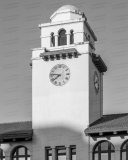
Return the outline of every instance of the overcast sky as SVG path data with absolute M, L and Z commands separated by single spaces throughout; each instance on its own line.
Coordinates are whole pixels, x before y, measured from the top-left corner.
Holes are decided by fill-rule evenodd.
M 96 43 L 96 53 L 101 55 L 101 56 L 108 68 L 108 71 L 104 75 L 104 114 L 121 113 L 128 112 L 128 1 L 126 0 L 78 0 L 36 0 L 0 0 L 0 48 L 1 52 L 0 57 L 0 110 L 0 122 L 7 122 L 16 121 L 31 120 L 32 94 L 32 71 L 29 65 L 31 58 L 31 49 L 40 47 L 40 30 L 37 26 L 42 23 L 50 22 L 50 16 L 61 6 L 70 4 L 75 6 L 85 13 L 86 17 L 98 40 Z

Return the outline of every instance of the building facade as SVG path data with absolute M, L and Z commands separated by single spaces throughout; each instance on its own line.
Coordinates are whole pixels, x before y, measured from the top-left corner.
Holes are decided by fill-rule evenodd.
M 128 143 L 127 139 L 128 125 L 128 114 L 103 115 L 103 74 L 108 70 L 100 55 L 95 53 L 95 42 L 97 39 L 93 31 L 87 21 L 85 14 L 75 7 L 70 5 L 67 5 L 60 8 L 51 15 L 49 23 L 40 24 L 39 27 L 41 31 L 41 48 L 36 48 L 32 50 L 32 61 L 31 65 L 32 69 L 32 122 L 18 122 L 3 124 L 0 125 L 1 155 L 1 159 L 26 160 L 95 160 L 124 160 L 128 159 Z

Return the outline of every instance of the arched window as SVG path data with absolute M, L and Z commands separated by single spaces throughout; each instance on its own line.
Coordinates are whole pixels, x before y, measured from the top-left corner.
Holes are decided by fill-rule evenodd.
M 72 29 L 70 32 L 70 44 L 73 44 L 74 42 L 74 34 Z
M 127 160 L 128 158 L 128 140 L 124 142 L 121 146 L 121 160 Z
M 99 143 L 94 146 L 93 153 L 93 160 L 104 160 L 102 159 L 107 160 L 114 160 L 114 154 L 115 150 L 113 144 L 108 141 L 103 141 Z
M 17 147 L 13 150 L 12 154 L 11 158 L 12 156 L 12 160 L 30 160 L 30 154 L 27 148 L 23 146 L 19 146 Z
M 55 38 L 54 33 L 51 33 L 51 47 L 54 47 L 55 45 Z
M 0 149 L 0 160 L 5 160 L 5 154 L 1 148 Z
M 64 29 L 59 32 L 58 42 L 59 46 L 66 45 L 67 43 L 66 31 Z

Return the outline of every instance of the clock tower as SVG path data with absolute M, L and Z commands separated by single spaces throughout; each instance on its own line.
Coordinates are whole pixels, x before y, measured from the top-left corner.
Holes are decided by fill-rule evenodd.
M 34 132 L 33 141 L 33 152 L 35 152 L 33 159 L 38 159 L 38 157 L 42 157 L 42 159 L 50 159 L 54 160 L 58 159 L 62 160 L 67 159 L 71 160 L 82 159 L 89 159 L 88 146 L 88 138 L 84 136 L 84 129 L 91 123 L 100 118 L 103 114 L 103 73 L 108 69 L 99 55 L 95 54 L 95 42 L 97 39 L 95 35 L 87 21 L 85 14 L 75 7 L 70 5 L 67 5 L 60 8 L 51 15 L 50 19 L 50 23 L 44 23 L 39 25 L 41 32 L 41 48 L 36 48 L 32 50 L 32 120 Z

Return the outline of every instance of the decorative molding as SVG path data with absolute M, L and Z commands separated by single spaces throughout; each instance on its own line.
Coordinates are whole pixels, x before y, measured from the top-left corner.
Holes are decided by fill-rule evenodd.
M 97 38 L 90 26 L 88 22 L 86 21 L 84 21 L 86 26 L 91 34 L 95 41 L 97 41 Z
M 100 132 L 99 135 L 102 136 L 103 134 L 103 132 Z
M 42 35 L 44 36 L 40 36 L 40 38 L 44 38 L 51 37 L 51 35 Z
M 39 24 L 39 28 L 41 28 L 49 26 L 59 25 L 71 23 L 81 22 L 85 21 L 85 18 L 79 18 L 77 19 L 71 20 L 61 21 L 48 23 Z
M 117 131 L 114 131 L 113 134 L 117 134 Z
M 107 71 L 107 67 L 104 62 L 101 58 L 100 55 L 99 55 L 92 53 L 92 60 L 95 65 L 100 72 L 106 72 Z
M 91 48 L 95 50 L 95 48 L 92 43 L 91 40 L 89 44 Z
M 84 30 L 77 30 L 73 32 L 75 34 L 80 33 L 84 33 Z
M 71 48 L 73 49 L 61 50 L 54 51 L 42 53 L 41 52 L 40 57 L 45 61 L 50 61 L 48 60 L 54 61 L 55 60 L 66 59 L 66 58 L 70 59 L 74 57 L 74 58 L 78 58 L 79 55 L 82 55 L 80 54 L 75 50 L 77 49 Z

